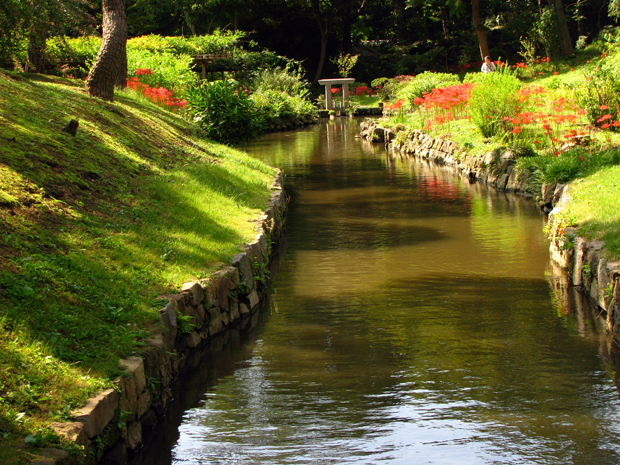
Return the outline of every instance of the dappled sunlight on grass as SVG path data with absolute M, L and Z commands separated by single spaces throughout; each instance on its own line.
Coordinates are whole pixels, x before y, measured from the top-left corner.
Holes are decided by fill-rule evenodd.
M 182 118 L 121 91 L 114 103 L 88 98 L 81 84 L 53 77 L 40 78 L 0 73 L 0 189 L 0 321 L 0 397 L 0 429 L 8 431 L 5 422 L 30 435 L 67 405 L 72 407 L 120 373 L 118 359 L 140 351 L 153 325 L 159 325 L 160 294 L 176 292 L 183 282 L 207 276 L 237 253 L 240 245 L 255 238 L 255 220 L 267 205 L 274 169 L 236 150 L 194 138 L 194 127 Z M 2 403 L 10 383 L 21 379 L 32 390 L 53 392 L 49 399 L 25 402 L 5 408 Z M 76 138 L 60 131 L 72 117 L 80 120 Z M 66 387 L 67 380 L 78 380 L 85 376 L 93 377 Z M 18 340 L 11 349 L 6 344 Z

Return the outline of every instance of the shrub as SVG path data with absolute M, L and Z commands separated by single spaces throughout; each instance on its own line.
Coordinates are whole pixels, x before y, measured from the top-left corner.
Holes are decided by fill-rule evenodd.
M 232 80 L 205 82 L 199 85 L 189 86 L 185 94 L 187 102 L 187 108 L 194 121 L 206 137 L 219 142 L 230 143 L 254 137 L 261 131 L 257 113 L 254 107 L 254 103 L 248 97 L 246 92 L 241 89 L 236 81 Z
M 153 52 L 146 50 L 139 50 L 132 48 L 128 48 L 127 52 L 128 58 L 128 75 L 135 75 L 137 69 L 148 69 L 152 70 L 152 74 L 142 76 L 140 81 L 152 87 L 164 87 L 171 90 L 181 90 L 190 85 L 194 84 L 198 79 L 198 75 L 191 68 L 192 58 L 188 55 L 178 55 L 168 52 Z
M 76 38 L 68 38 L 59 36 L 48 39 L 46 49 L 47 56 L 51 59 L 70 59 L 78 61 L 85 61 L 87 66 L 91 66 L 95 59 L 101 45 L 101 38 L 94 36 L 87 36 Z
M 575 149 L 556 155 L 541 154 L 533 157 L 521 158 L 517 160 L 516 168 L 520 171 L 530 173 L 535 181 L 541 184 L 545 182 L 549 183 L 554 182 L 566 183 L 577 178 L 584 177 L 595 172 L 603 167 L 620 164 L 620 152 L 616 149 L 610 149 L 599 152 L 590 153 L 585 148 L 575 148 Z
M 460 84 L 459 76 L 455 74 L 441 73 L 425 72 L 416 76 L 397 91 L 397 98 L 406 100 L 409 105 L 413 105 L 414 99 L 423 97 L 424 93 L 430 93 L 434 88 L 443 87 L 454 84 Z
M 196 55 L 210 53 L 218 53 L 231 51 L 236 44 L 244 35 L 244 33 L 236 32 L 225 32 L 215 31 L 212 35 L 194 36 L 188 38 L 182 37 L 167 37 L 151 34 L 130 39 L 127 43 L 128 50 L 136 50 L 147 51 L 153 53 L 171 53 L 177 55 Z
M 520 103 L 518 91 L 521 87 L 521 83 L 506 66 L 502 66 L 496 72 L 485 74 L 480 73 L 472 75 L 477 82 L 472 91 L 469 103 L 469 111 L 474 123 L 485 137 L 492 137 L 503 131 L 508 131 L 509 127 L 506 119 L 518 113 Z
M 252 88 L 258 91 L 264 91 L 271 90 L 285 93 L 291 96 L 305 97 L 308 93 L 308 82 L 303 78 L 303 74 L 301 70 L 296 70 L 290 66 L 283 68 L 278 66 L 272 69 L 264 69 L 258 72 L 255 76 Z
M 618 130 L 620 125 L 617 116 L 620 112 L 620 78 L 615 69 L 607 66 L 591 74 L 586 76 L 587 84 L 575 90 L 575 94 L 577 99 L 578 105 L 586 111 L 588 119 L 592 124 L 600 127 L 606 129 Z
M 259 90 L 250 96 L 254 104 L 260 118 L 264 125 L 269 126 L 276 124 L 293 124 L 297 122 L 309 121 L 314 118 L 315 109 L 311 102 L 298 96 L 291 96 L 285 93 L 274 90 Z

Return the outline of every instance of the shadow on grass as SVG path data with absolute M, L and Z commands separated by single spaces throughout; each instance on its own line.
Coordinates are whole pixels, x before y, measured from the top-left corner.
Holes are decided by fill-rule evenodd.
M 171 291 L 189 271 L 211 271 L 212 264 L 229 260 L 246 237 L 224 220 L 226 211 L 211 215 L 201 206 L 188 201 L 183 186 L 166 185 L 166 181 L 184 175 L 191 179 L 194 189 L 214 190 L 225 206 L 252 210 L 264 208 L 268 194 L 264 183 L 247 181 L 221 166 L 198 161 L 198 145 L 182 137 L 191 132 L 191 126 L 176 116 L 120 98 L 121 104 L 103 102 L 67 88 L 50 89 L 48 84 L 59 80 L 37 75 L 35 80 L 19 79 L 11 89 L 17 95 L 23 95 L 10 110 L 3 110 L 6 120 L 17 122 L 1 130 L 4 137 L 15 139 L 9 150 L 0 151 L 0 162 L 14 172 L 16 181 L 6 188 L 19 199 L 20 206 L 0 209 L 1 231 L 8 231 L 0 247 L 0 313 L 28 329 L 32 337 L 48 345 L 60 360 L 79 363 L 105 377 L 117 374 L 117 359 L 137 349 L 147 335 L 146 330 L 157 321 L 158 295 Z M 77 137 L 73 138 L 60 130 L 68 112 L 77 112 L 81 122 Z M 161 176 L 156 199 L 153 181 Z M 7 84 L 0 80 L 0 91 Z

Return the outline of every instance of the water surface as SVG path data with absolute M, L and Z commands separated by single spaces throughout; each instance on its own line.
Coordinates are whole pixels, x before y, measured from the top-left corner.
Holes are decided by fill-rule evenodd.
M 548 249 L 542 231 L 544 219 L 530 201 L 470 184 L 437 166 L 387 157 L 383 147 L 354 138 L 358 122 L 342 119 L 302 131 L 269 135 L 246 147 L 252 154 L 284 170 L 291 199 L 287 228 L 288 245 L 273 290 L 264 328 L 247 342 L 226 373 L 206 384 L 199 404 L 185 411 L 169 457 L 161 457 L 161 463 L 266 464 L 611 464 L 620 463 L 620 404 L 617 390 L 602 358 L 594 321 L 586 321 L 579 332 L 574 317 L 555 301 L 550 287 Z

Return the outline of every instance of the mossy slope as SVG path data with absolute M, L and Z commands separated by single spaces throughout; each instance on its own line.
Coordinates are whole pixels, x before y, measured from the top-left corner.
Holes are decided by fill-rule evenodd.
M 0 463 L 19 463 L 25 456 L 23 437 L 38 432 L 37 443 L 52 440 L 43 429 L 48 421 L 67 420 L 67 412 L 118 375 L 117 359 L 139 351 L 151 326 L 156 324 L 161 295 L 177 289 L 182 282 L 208 275 L 237 252 L 238 246 L 254 238 L 254 221 L 267 203 L 274 170 L 239 151 L 196 138 L 191 123 L 148 102 L 128 91 L 118 93 L 113 103 L 88 98 L 81 82 L 41 76 L 0 73 L 0 451 Z M 72 118 L 80 121 L 75 138 L 62 130 Z

